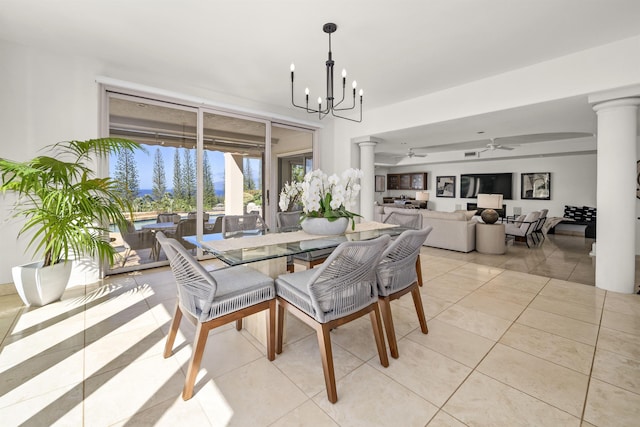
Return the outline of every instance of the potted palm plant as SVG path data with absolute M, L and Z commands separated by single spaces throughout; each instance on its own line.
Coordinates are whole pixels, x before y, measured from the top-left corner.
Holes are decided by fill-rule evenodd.
M 25 304 L 40 306 L 57 300 L 62 296 L 69 279 L 73 260 L 83 256 L 90 256 L 113 264 L 117 252 L 108 240 L 108 225 L 112 223 L 124 225 L 127 219 L 126 212 L 131 212 L 130 205 L 118 196 L 114 179 L 96 177 L 92 169 L 92 161 L 103 156 L 127 150 L 133 151 L 141 147 L 136 142 L 118 138 L 103 138 L 84 141 L 62 142 L 45 147 L 46 153 L 25 162 L 21 162 L 0 158 L 0 191 L 16 195 L 11 216 L 25 219 L 17 237 L 26 236 L 30 239 L 27 246 L 37 256 L 43 255 L 43 260 L 12 268 L 12 274 L 17 291 Z

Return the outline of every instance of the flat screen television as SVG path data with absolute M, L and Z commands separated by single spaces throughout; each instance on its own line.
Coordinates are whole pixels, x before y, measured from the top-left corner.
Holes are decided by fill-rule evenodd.
M 502 194 L 504 199 L 512 199 L 512 194 L 513 184 L 512 173 L 489 173 L 485 174 L 462 174 L 460 182 L 460 198 L 477 198 L 477 194 Z

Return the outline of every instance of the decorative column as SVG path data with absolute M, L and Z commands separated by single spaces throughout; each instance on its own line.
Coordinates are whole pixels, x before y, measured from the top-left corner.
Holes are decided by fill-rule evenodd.
M 637 222 L 636 213 L 636 165 L 637 155 L 636 144 L 638 107 L 640 98 L 630 97 L 597 103 L 593 107 L 597 114 L 597 242 L 596 265 L 596 287 L 622 293 L 633 293 L 635 285 L 635 231 Z
M 243 157 L 240 155 L 235 155 L 228 153 L 224 153 L 225 167 L 225 214 L 230 215 L 244 215 L 243 199 L 244 194 Z
M 369 221 L 373 220 L 375 195 L 375 172 L 374 168 L 375 154 L 374 152 L 377 142 L 372 140 L 360 142 L 358 144 L 360 148 L 360 168 L 363 173 L 363 177 L 361 180 L 360 205 L 360 213 L 363 217 L 363 219 Z

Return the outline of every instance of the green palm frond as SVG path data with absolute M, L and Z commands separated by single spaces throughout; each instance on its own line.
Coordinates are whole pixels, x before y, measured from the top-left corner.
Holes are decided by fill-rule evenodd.
M 23 163 L 0 158 L 0 192 L 14 192 L 18 197 L 13 209 L 13 216 L 25 218 L 25 223 L 19 232 L 19 236 L 28 232 L 33 233 L 27 247 L 37 253 L 44 252 L 46 266 L 87 254 L 113 263 L 116 251 L 105 238 L 108 234 L 105 224 L 113 223 L 122 225 L 126 223 L 125 213 L 131 207 L 116 194 L 116 182 L 109 178 L 96 178 L 88 163 L 96 156 L 104 156 L 126 150 L 131 151 L 142 149 L 136 142 L 119 138 L 103 138 L 84 141 L 74 141 L 58 143 L 48 147 L 50 156 L 39 156 Z

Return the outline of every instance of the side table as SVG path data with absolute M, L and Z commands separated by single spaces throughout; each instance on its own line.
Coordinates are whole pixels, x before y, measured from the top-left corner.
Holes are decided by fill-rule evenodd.
M 504 254 L 506 250 L 505 239 L 505 224 L 494 224 L 476 223 L 476 251 L 483 254 Z

